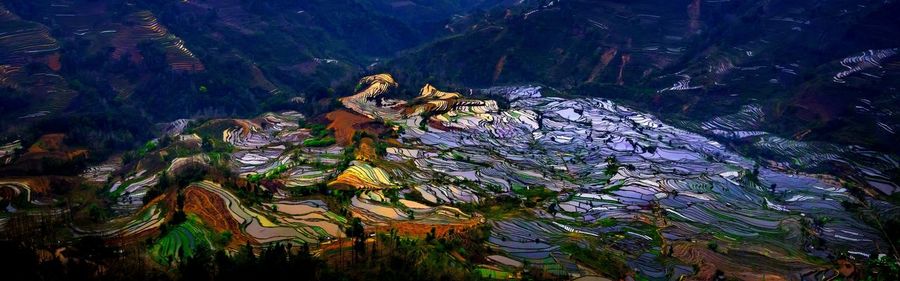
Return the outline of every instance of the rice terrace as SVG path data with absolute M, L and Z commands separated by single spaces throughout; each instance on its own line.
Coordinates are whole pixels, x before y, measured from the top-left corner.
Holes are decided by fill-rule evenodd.
M 1 0 L 0 15 L 0 280 L 573 280 L 586 281 L 725 280 L 900 281 L 900 114 L 900 2 L 892 0 L 636 0 L 195 0 L 173 1 L 115 0 Z

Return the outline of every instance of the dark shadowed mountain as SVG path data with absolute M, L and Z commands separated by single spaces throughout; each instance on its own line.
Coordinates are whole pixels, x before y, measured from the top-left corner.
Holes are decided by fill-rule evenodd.
M 455 34 L 410 52 L 392 61 L 387 68 L 403 74 L 400 79 L 414 81 L 437 81 L 462 86 L 483 86 L 539 82 L 571 94 L 610 97 L 627 101 L 643 108 L 679 118 L 703 119 L 726 112 L 735 112 L 748 103 L 761 105 L 768 115 L 763 128 L 803 140 L 825 140 L 869 146 L 896 153 L 897 109 L 897 85 L 900 63 L 900 37 L 897 30 L 900 3 L 893 1 L 637 1 L 560 0 L 556 1 L 531 1 L 506 9 L 497 9 L 452 26 Z
M 138 124 L 195 116 L 248 115 L 271 109 L 299 106 L 314 110 L 334 97 L 334 88 L 351 80 L 367 66 L 392 57 L 399 51 L 419 45 L 446 34 L 443 27 L 450 19 L 472 11 L 502 5 L 504 1 L 358 1 L 354 0 L 272 1 L 225 0 L 195 1 L 26 1 L 10 0 L 2 2 L 3 28 L 8 35 L 0 42 L 2 72 L 0 76 L 4 90 L 1 129 L 10 137 L 36 138 L 42 131 L 69 131 L 65 123 L 83 119 L 88 123 L 100 116 L 111 115 L 116 119 Z M 126 131 L 114 134 L 91 128 L 75 139 L 87 144 L 115 143 L 129 147 L 135 139 L 147 138 L 141 127 L 115 126 Z

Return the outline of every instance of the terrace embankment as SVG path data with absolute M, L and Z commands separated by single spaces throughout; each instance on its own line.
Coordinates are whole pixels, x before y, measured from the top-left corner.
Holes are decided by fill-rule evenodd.
M 385 232 L 389 232 L 393 229 L 401 236 L 425 237 L 432 233 L 432 229 L 434 230 L 433 234 L 437 237 L 443 237 L 450 234 L 457 233 L 461 233 L 477 226 L 482 223 L 483 218 L 479 217 L 474 217 L 469 219 L 457 222 L 443 223 L 434 223 L 411 221 L 398 221 L 390 222 L 389 225 L 376 225 L 368 227 L 366 231 L 372 231 L 378 233 Z
M 379 167 L 375 167 L 371 165 L 363 163 L 353 163 L 355 164 L 344 171 L 333 181 L 328 184 L 331 188 L 347 190 L 372 190 L 396 188 L 397 184 L 392 180 L 389 172 Z
M 151 200 L 146 204 L 137 212 L 129 216 L 116 219 L 109 222 L 98 229 L 76 229 L 76 232 L 88 235 L 98 235 L 108 238 L 110 244 L 125 245 L 143 242 L 148 238 L 160 234 L 159 228 L 167 221 L 170 221 L 175 213 L 177 204 L 177 194 L 175 190 L 171 190 Z
M 114 50 L 110 56 L 115 59 L 127 58 L 137 63 L 143 60 L 145 54 L 142 54 L 139 46 L 141 42 L 152 42 L 164 50 L 166 62 L 172 71 L 183 72 L 201 72 L 205 70 L 203 63 L 189 50 L 185 46 L 185 42 L 175 35 L 170 33 L 166 27 L 160 23 L 154 14 L 149 11 L 140 11 L 131 14 L 126 17 L 126 24 L 120 27 L 120 30 L 112 40 Z
M 27 102 L 0 110 L 0 116 L 8 120 L 19 120 L 15 122 L 4 123 L 2 129 L 16 128 L 29 123 L 33 120 L 41 119 L 64 111 L 78 93 L 69 88 L 69 84 L 59 71 L 63 68 L 60 59 L 60 51 L 61 45 L 54 35 L 58 35 L 44 25 L 21 18 L 0 4 L 0 59 L 0 84 L 10 93 L 18 92 L 28 98 Z
M 229 231 L 233 235 L 228 247 L 237 247 L 253 240 L 245 236 L 239 225 L 230 214 L 225 201 L 218 195 L 198 187 L 193 186 L 184 190 L 184 212 L 197 215 L 202 221 L 210 227 L 218 231 Z
M 706 244 L 690 243 L 679 243 L 674 246 L 673 255 L 678 258 L 698 265 L 699 271 L 691 280 L 710 280 L 714 278 L 717 271 L 734 273 L 737 278 L 744 280 L 762 280 L 771 281 L 794 280 L 800 277 L 799 272 L 808 272 L 810 267 L 817 267 L 798 259 L 782 256 L 778 253 L 769 253 L 766 258 L 761 254 L 735 249 L 724 253 L 713 250 Z
M 64 193 L 78 186 L 80 182 L 79 178 L 66 176 L 30 176 L 26 177 L 18 177 L 0 178 L 0 199 L 15 201 L 19 200 L 24 203 L 32 203 L 47 204 L 52 202 L 52 194 Z

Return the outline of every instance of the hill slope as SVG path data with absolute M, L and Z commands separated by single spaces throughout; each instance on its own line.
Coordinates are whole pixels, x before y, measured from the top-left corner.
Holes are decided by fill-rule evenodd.
M 526 1 L 517 6 L 484 14 L 477 20 L 461 21 L 457 27 L 458 33 L 411 52 L 393 61 L 385 68 L 401 74 L 398 79 L 416 82 L 442 82 L 460 86 L 481 86 L 540 82 L 571 94 L 611 97 L 674 118 L 702 119 L 726 112 L 737 112 L 743 105 L 758 104 L 771 115 L 763 125 L 767 129 L 799 139 L 832 141 L 869 146 L 896 153 L 896 147 L 891 144 L 900 123 L 896 116 L 898 70 L 900 39 L 896 15 L 900 10 L 900 4 L 889 1 L 649 1 L 563 0 L 559 1 Z

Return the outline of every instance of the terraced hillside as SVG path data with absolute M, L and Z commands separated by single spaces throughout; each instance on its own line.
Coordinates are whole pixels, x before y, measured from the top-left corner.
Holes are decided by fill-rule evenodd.
M 416 182 L 435 182 L 438 178 L 449 177 L 451 183 L 416 187 L 431 203 L 478 202 L 475 196 L 444 197 L 447 191 L 459 189 L 486 197 L 499 193 L 528 193 L 530 189 L 543 188 L 563 192 L 555 199 L 532 211 L 527 220 L 496 221 L 493 242 L 516 260 L 585 275 L 571 258 L 574 250 L 553 246 L 568 243 L 590 243 L 592 237 L 606 237 L 614 234 L 625 235 L 606 242 L 623 252 L 629 266 L 644 275 L 662 278 L 674 272 L 691 271 L 689 264 L 700 264 L 700 270 L 692 273 L 711 277 L 718 268 L 749 280 L 764 274 L 798 278 L 817 275 L 816 256 L 825 257 L 825 249 L 797 247 L 818 239 L 854 255 L 869 256 L 864 250 L 887 246 L 880 234 L 843 210 L 839 202 L 850 198 L 848 191 L 827 177 L 812 175 L 793 175 L 755 166 L 752 161 L 730 152 L 717 142 L 665 125 L 655 118 L 602 99 L 563 99 L 542 97 L 538 88 L 501 88 L 488 91 L 512 100 L 509 111 L 475 114 L 450 111 L 446 117 L 437 116 L 429 118 L 442 126 L 419 127 L 422 118 L 406 119 L 406 133 L 401 137 L 413 152 L 402 152 L 403 148 L 391 149 L 388 157 L 404 162 L 414 161 L 417 171 L 406 175 Z M 803 221 L 826 218 L 829 223 L 814 226 L 807 232 Z M 728 255 L 707 249 L 706 244 L 714 244 L 727 248 Z M 882 170 L 895 168 L 896 159 L 885 159 Z M 660 262 L 659 256 L 675 256 L 680 261 Z M 741 256 L 756 257 L 751 259 L 729 260 Z M 537 228 L 543 232 L 522 230 Z
M 172 123 L 164 137 L 146 146 L 137 162 L 111 163 L 89 168 L 84 175 L 92 178 L 107 165 L 123 165 L 110 174 L 104 193 L 115 199 L 118 218 L 100 225 L 75 229 L 77 235 L 99 235 L 126 245 L 150 237 L 160 237 L 148 248 L 155 261 L 165 264 L 190 258 L 199 247 L 234 250 L 246 244 L 262 249 L 275 243 L 314 245 L 313 251 L 323 257 L 335 257 L 358 219 L 366 233 L 388 233 L 409 237 L 449 237 L 484 227 L 490 230 L 482 245 L 490 251 L 467 262 L 482 276 L 518 276 L 527 267 L 558 277 L 595 276 L 657 280 L 684 277 L 703 281 L 721 275 L 744 280 L 767 278 L 814 280 L 843 276 L 895 251 L 889 227 L 871 223 L 871 219 L 896 221 L 896 206 L 888 200 L 898 189 L 883 173 L 896 168 L 898 159 L 857 148 L 780 139 L 756 128 L 764 114 L 755 106 L 699 124 L 697 128 L 723 137 L 742 139 L 784 161 L 756 162 L 711 139 L 664 123 L 656 117 L 605 99 L 546 97 L 541 86 L 497 87 L 478 91 L 484 96 L 508 101 L 508 106 L 483 106 L 496 101 L 468 97 L 425 85 L 419 97 L 406 101 L 390 99 L 398 82 L 388 73 L 362 78 L 358 92 L 341 100 L 347 108 L 330 117 L 329 130 L 296 112 L 268 113 L 252 119 L 181 120 Z M 797 172 L 798 166 L 842 164 L 858 172 L 859 178 Z M 12 198 L 34 191 L 19 181 L 3 185 Z M 343 131 L 353 132 L 348 142 L 324 141 Z M 875 211 L 874 217 L 860 217 L 858 207 Z M 832 263 L 849 264 L 851 272 L 839 271 Z M 345 115 L 354 115 L 350 124 L 339 124 Z
M 14 93 L 2 95 L 3 120 L 34 120 L 41 124 L 8 122 L 0 124 L 3 140 L 23 139 L 31 142 L 44 133 L 66 133 L 86 144 L 98 144 L 113 138 L 117 148 L 131 148 L 145 141 L 130 139 L 126 135 L 144 135 L 138 128 L 117 127 L 128 132 L 71 132 L 42 122 L 59 123 L 63 120 L 87 120 L 94 124 L 102 123 L 100 116 L 114 116 L 125 123 L 158 123 L 192 116 L 255 115 L 267 110 L 294 107 L 317 110 L 317 103 L 332 99 L 335 88 L 346 87 L 355 73 L 395 55 L 399 51 L 446 33 L 442 26 L 449 19 L 476 9 L 510 4 L 503 1 L 425 1 L 403 2 L 374 0 L 362 1 L 243 1 L 229 0 L 165 1 L 5 0 L 2 9 L 4 39 L 0 40 L 0 84 Z M 102 145 L 93 148 L 109 153 Z
M 672 118 L 705 120 L 755 103 L 770 117 L 759 126 L 782 137 L 857 145 L 897 154 L 891 142 L 897 129 L 894 95 L 898 43 L 890 29 L 897 3 L 878 1 L 835 1 L 822 4 L 814 1 L 668 1 L 648 0 L 632 2 L 585 0 L 541 1 L 359 1 L 267 2 L 220 0 L 190 1 L 138 1 L 132 5 L 103 1 L 8 1 L 8 7 L 27 21 L 39 23 L 33 40 L 16 40 L 59 50 L 29 59 L 43 61 L 52 71 L 36 75 L 20 76 L 22 64 L 3 67 L 7 83 L 38 92 L 52 92 L 40 108 L 11 107 L 14 117 L 39 117 L 68 108 L 77 92 L 97 92 L 74 102 L 71 113 L 100 110 L 113 99 L 147 110 L 153 123 L 196 115 L 223 115 L 232 111 L 248 117 L 270 108 L 301 107 L 316 111 L 315 103 L 333 98 L 336 88 L 343 92 L 356 72 L 366 68 L 389 68 L 414 85 L 439 82 L 455 87 L 541 82 L 567 94 L 597 94 Z M 26 103 L 23 92 L 5 104 Z M 39 42 L 52 31 L 59 43 Z M 157 110 L 169 103 L 182 105 L 169 110 Z M 879 132 L 857 138 L 861 131 Z
M 112 40 L 112 44 L 116 50 L 112 53 L 112 59 L 120 59 L 124 57 L 135 61 L 139 61 L 143 59 L 137 48 L 138 42 L 149 41 L 157 42 L 165 50 L 166 62 L 173 71 L 181 71 L 198 72 L 204 70 L 204 66 L 195 56 L 192 52 L 185 47 L 184 41 L 174 35 L 170 34 L 166 28 L 160 24 L 154 15 L 148 11 L 141 11 L 127 16 L 126 25 L 132 28 L 126 28 L 116 32 L 116 36 Z
M 695 35 L 691 28 L 685 1 L 641 1 L 625 4 L 614 1 L 522 1 L 504 12 L 494 10 L 478 22 L 463 21 L 464 26 L 454 26 L 459 34 L 431 44 L 423 49 L 392 63 L 399 68 L 416 66 L 426 68 L 424 72 L 399 74 L 401 78 L 420 80 L 430 76 L 460 84 L 486 86 L 497 83 L 540 81 L 556 86 L 571 87 L 586 83 L 633 85 L 647 78 L 662 75 L 664 71 L 688 54 L 691 40 Z
M 760 125 L 782 136 L 866 146 L 896 154 L 895 146 L 891 145 L 898 122 L 894 114 L 897 76 L 895 50 L 898 46 L 895 13 L 900 10 L 898 3 L 890 1 L 636 1 L 561 0 L 557 1 L 524 1 L 504 11 L 492 11 L 474 19 L 462 19 L 449 25 L 457 33 L 391 61 L 384 68 L 398 73 L 400 79 L 420 83 L 440 81 L 454 86 L 487 86 L 522 83 L 542 83 L 569 94 L 589 94 L 615 99 L 649 111 L 660 112 L 664 118 L 704 120 L 726 111 L 732 113 L 747 105 L 756 104 L 771 116 Z M 855 109 L 868 103 L 877 103 L 881 111 L 877 113 Z M 861 131 L 878 132 L 859 138 Z
M 51 114 L 57 114 L 68 106 L 69 102 L 77 93 L 69 89 L 65 79 L 59 75 L 60 65 L 59 42 L 50 34 L 50 30 L 45 26 L 35 22 L 24 20 L 11 12 L 0 4 L 0 51 L 0 83 L 5 89 L 1 106 L 3 119 L 12 120 L 32 119 Z
M 16 273 L 12 279 L 213 280 L 277 279 L 348 280 L 895 280 L 900 278 L 900 159 L 896 144 L 900 58 L 900 2 L 891 0 L 729 0 L 407 0 L 193 0 L 187 1 L 3 0 L 0 6 L 0 254 L 15 261 L 0 263 L 0 271 Z

